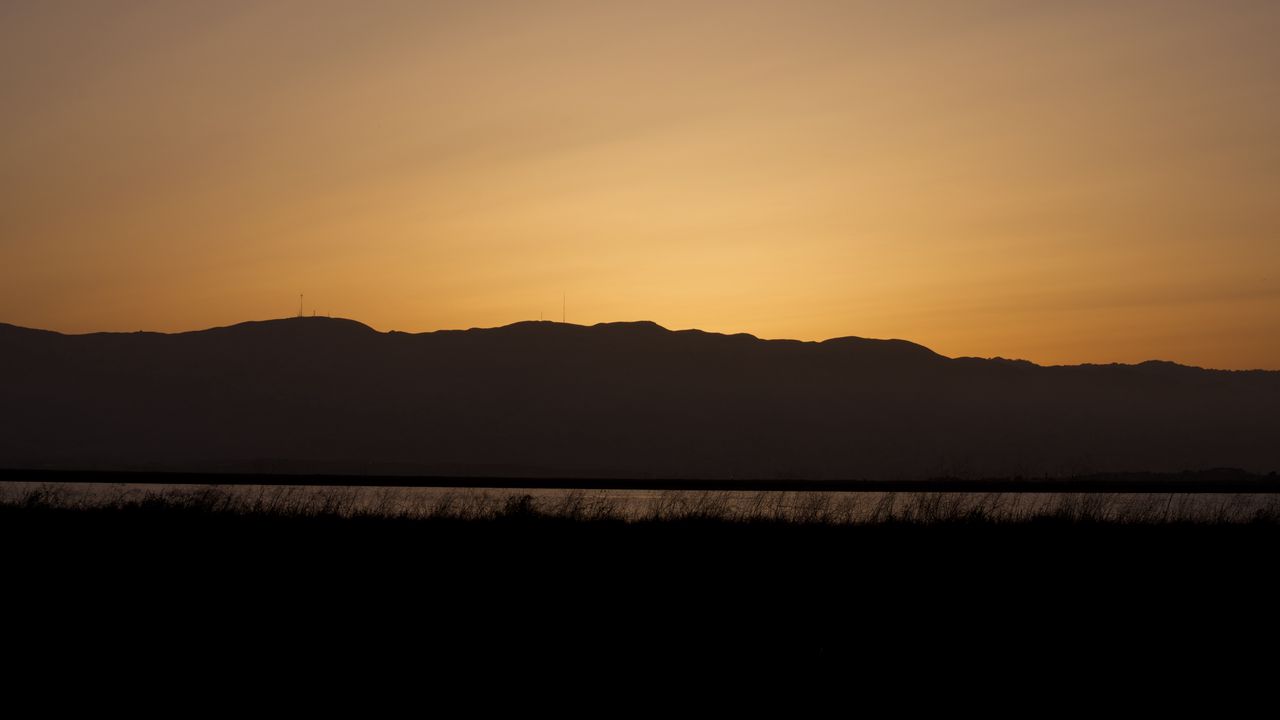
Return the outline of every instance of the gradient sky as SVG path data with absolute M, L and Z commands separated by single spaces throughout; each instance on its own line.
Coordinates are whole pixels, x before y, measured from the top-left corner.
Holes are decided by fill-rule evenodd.
M 1222 368 L 1280 368 L 1280 3 L 1270 0 L 828 2 L 786 1 L 506 2 L 5 0 L 0 10 L 0 321 L 64 331 L 184 330 L 294 314 L 302 291 L 307 309 L 407 332 L 559 317 L 563 291 L 571 323 L 649 319 L 666 326 L 804 339 L 851 335 L 910 338 L 947 355 L 1022 357 L 1043 363 L 1171 360 Z

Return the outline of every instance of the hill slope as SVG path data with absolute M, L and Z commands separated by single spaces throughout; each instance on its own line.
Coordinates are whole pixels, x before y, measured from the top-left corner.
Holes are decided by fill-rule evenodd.
M 1129 365 L 1043 367 L 1024 362 L 943 357 L 908 341 L 843 338 L 814 343 L 665 329 L 648 322 L 587 326 L 531 321 L 498 328 L 412 334 L 378 332 L 356 321 L 299 317 L 172 335 L 155 333 L 67 335 L 0 325 L 0 466 L 87 468 L 663 477 L 896 477 L 1059 474 L 1094 471 L 1173 471 L 1228 466 L 1264 472 L 1280 468 L 1280 372 L 1211 371 L 1158 362 Z

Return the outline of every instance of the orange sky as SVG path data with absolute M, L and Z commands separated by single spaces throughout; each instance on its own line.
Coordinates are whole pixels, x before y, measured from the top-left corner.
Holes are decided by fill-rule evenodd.
M 64 331 L 193 329 L 295 313 L 299 291 L 312 309 L 402 331 L 497 325 L 559 314 L 563 291 L 571 323 L 650 319 L 667 326 L 805 339 L 850 335 L 910 338 L 944 354 L 1021 357 L 1044 363 L 1131 361 L 1160 358 L 1215 368 L 1280 367 L 1280 3 L 1265 1 L 882 2 L 736 1 L 554 2 L 265 2 L 92 2 L 5 0 L 0 15 L 0 321 Z

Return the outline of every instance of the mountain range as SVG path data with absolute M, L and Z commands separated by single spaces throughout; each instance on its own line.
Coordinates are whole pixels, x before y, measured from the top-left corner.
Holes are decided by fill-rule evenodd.
M 354 320 L 301 317 L 172 334 L 140 332 L 69 335 L 0 324 L 0 467 L 540 477 L 902 479 L 933 477 L 1061 476 L 1094 472 L 1176 472 L 1229 466 L 1262 473 L 1280 469 L 1280 372 L 1208 370 L 1159 361 L 1130 365 L 1042 366 L 1019 360 L 944 357 L 914 342 L 845 337 L 812 343 L 664 328 L 648 321 L 584 325 L 526 321 L 502 327 L 421 333 L 379 332 Z

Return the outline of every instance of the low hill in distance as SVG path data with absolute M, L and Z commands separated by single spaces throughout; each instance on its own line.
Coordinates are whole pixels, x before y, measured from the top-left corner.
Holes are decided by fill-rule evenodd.
M 1264 473 L 1280 469 L 1280 372 L 1204 370 L 1160 361 L 1131 365 L 1044 366 L 1002 359 L 946 358 L 912 342 L 849 337 L 811 343 L 663 328 L 649 321 L 587 325 L 527 321 L 497 328 L 421 333 L 382 333 L 350 319 L 290 318 L 184 333 L 107 333 L 67 335 L 0 324 L 0 466 L 37 468 L 655 478 L 896 478 L 1065 475 L 1095 472 L 1175 472 L 1226 466 Z

